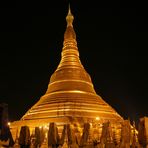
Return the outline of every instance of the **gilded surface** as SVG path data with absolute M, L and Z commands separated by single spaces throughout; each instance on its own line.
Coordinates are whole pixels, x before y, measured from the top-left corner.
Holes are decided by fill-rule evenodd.
M 98 118 L 100 122 L 108 121 L 113 122 L 119 122 L 123 120 L 121 116 L 98 95 L 96 93 L 93 86 L 91 79 L 89 75 L 85 70 L 80 60 L 79 55 L 76 39 L 76 35 L 72 25 L 74 18 L 70 11 L 70 9 L 66 18 L 67 23 L 67 27 L 65 32 L 64 37 L 63 47 L 61 55 L 61 60 L 57 68 L 51 77 L 46 93 L 40 99 L 22 118 L 20 122 L 29 121 L 33 122 L 34 121 L 40 120 L 56 122 L 65 122 L 70 121 L 76 119 L 85 119 L 83 120 L 79 120 L 84 122 L 89 120 Z M 31 124 L 35 124 L 35 122 Z

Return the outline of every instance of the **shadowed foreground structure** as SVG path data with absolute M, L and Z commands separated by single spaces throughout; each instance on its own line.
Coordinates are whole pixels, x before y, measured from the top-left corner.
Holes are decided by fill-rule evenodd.
M 20 131 L 19 136 L 16 137 L 15 144 L 12 146 L 15 148 L 69 148 L 147 148 L 148 144 L 148 131 L 147 127 L 148 123 L 148 117 L 143 117 L 145 118 L 140 118 L 140 120 L 138 126 L 138 130 L 136 130 L 135 124 L 134 122 L 132 127 L 131 124 L 129 120 L 124 120 L 121 125 L 121 129 L 119 142 L 117 139 L 117 135 L 116 130 L 115 128 L 111 126 L 110 122 L 106 122 L 101 125 L 101 126 L 98 124 L 94 125 L 96 124 L 91 125 L 90 123 L 84 123 L 83 130 L 82 132 L 78 126 L 74 126 L 71 124 L 65 124 L 61 133 L 60 133 L 56 124 L 55 123 L 51 123 L 46 127 L 36 127 L 34 131 L 30 134 L 30 130 L 28 126 L 22 126 Z M 1 147 L 1 142 L 0 145 Z
M 8 105 L 4 103 L 0 104 L 0 146 L 1 148 L 1 144 L 9 147 L 13 146 L 14 143 L 11 132 L 10 133 L 10 129 L 8 125 Z

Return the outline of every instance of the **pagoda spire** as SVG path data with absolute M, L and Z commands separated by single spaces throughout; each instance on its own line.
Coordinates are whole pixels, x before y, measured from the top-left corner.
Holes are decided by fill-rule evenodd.
M 62 51 L 61 56 L 61 61 L 57 69 L 58 70 L 62 68 L 69 67 L 83 67 L 79 58 L 79 53 L 77 45 L 76 36 L 76 34 L 73 27 L 74 16 L 73 15 L 71 12 L 70 6 L 69 4 L 68 12 L 66 18 L 67 26 L 64 34 L 64 38 Z
M 74 17 L 71 12 L 70 5 L 69 6 L 68 13 L 66 17 L 67 27 L 65 32 L 64 35 L 63 50 L 67 47 L 70 47 L 71 46 L 75 48 L 73 49 L 77 49 L 76 35 L 73 27 L 73 23 Z
M 67 24 L 67 26 L 73 26 L 73 23 L 72 25 L 74 18 L 74 17 L 71 12 L 70 5 L 69 3 L 69 8 L 68 13 L 66 18 Z

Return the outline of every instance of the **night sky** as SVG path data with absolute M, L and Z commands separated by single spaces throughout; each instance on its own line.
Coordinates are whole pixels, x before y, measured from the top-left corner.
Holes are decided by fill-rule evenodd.
M 96 92 L 122 116 L 127 120 L 128 116 L 131 120 L 138 120 L 139 117 L 148 116 L 148 56 L 146 52 L 148 48 L 148 26 L 147 22 L 148 14 L 146 4 L 140 1 L 132 3 L 120 0 L 115 2 L 101 1 L 79 1 L 73 0 L 71 3 L 71 10 L 75 18 L 74 21 L 74 28 L 77 35 L 77 39 L 80 56 L 81 61 L 87 71 L 91 76 Z M 55 71 L 60 61 L 64 33 L 66 28 L 66 22 L 65 18 L 68 10 L 68 1 L 64 0 L 56 0 L 52 3 L 50 0 L 40 1 L 6 1 L 0 4 L 0 103 L 7 103 L 9 108 L 9 117 L 11 121 L 17 120 L 21 118 L 31 106 L 35 104 L 46 91 L 51 74 Z

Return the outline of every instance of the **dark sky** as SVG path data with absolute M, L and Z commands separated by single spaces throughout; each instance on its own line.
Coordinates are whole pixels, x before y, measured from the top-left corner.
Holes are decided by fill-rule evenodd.
M 128 116 L 131 120 L 136 120 L 140 117 L 147 116 L 148 112 L 148 57 L 146 51 L 148 48 L 148 38 L 147 9 L 146 4 L 140 1 L 132 3 L 119 0 L 115 2 L 101 1 L 79 1 L 73 0 L 71 3 L 71 8 L 75 18 L 74 23 L 74 27 L 77 35 L 77 39 L 80 56 L 81 61 L 87 71 L 91 76 L 96 92 L 118 112 L 122 116 L 127 120 Z M 55 70 L 60 60 L 61 49 L 62 49 L 63 36 L 66 26 L 65 18 L 68 10 L 68 1 L 64 0 L 56 0 L 52 3 L 50 0 L 40 1 L 6 1 L 0 4 L 0 103 L 4 102 L 8 104 L 9 108 L 9 117 L 11 121 L 14 120 L 20 119 L 31 106 L 34 105 L 45 92 L 51 75 Z

